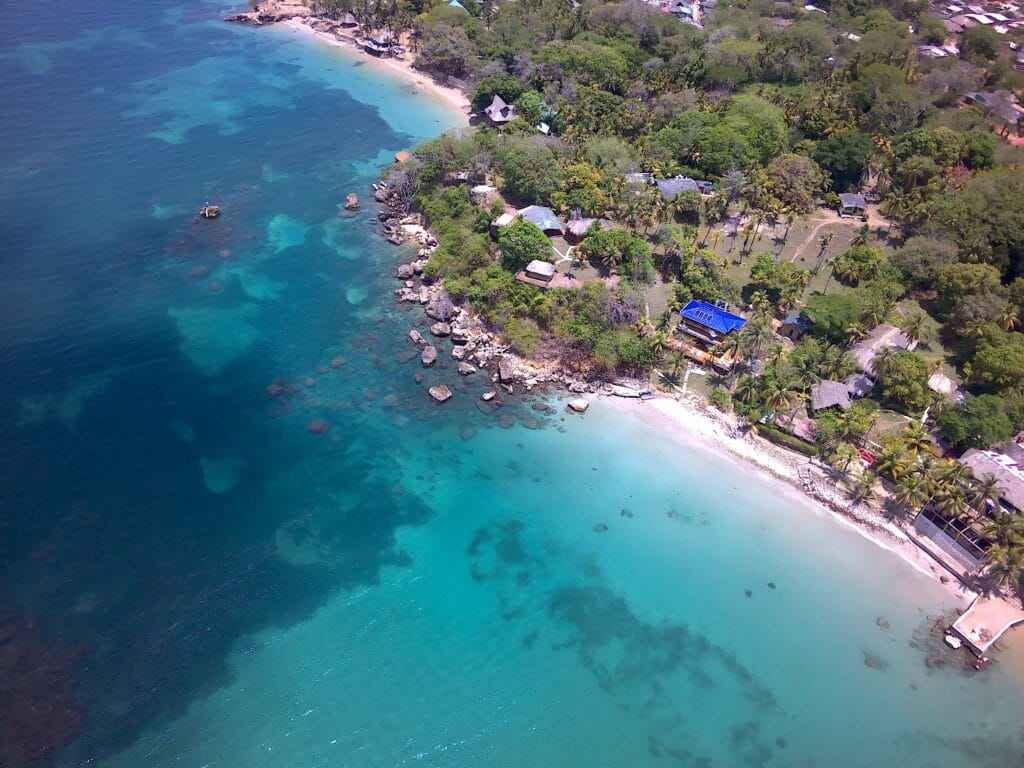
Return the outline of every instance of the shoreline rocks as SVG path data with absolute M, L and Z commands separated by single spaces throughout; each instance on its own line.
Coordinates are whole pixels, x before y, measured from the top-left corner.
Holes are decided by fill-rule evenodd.
M 361 205 L 355 193 L 349 193 L 343 206 L 346 211 L 356 211 L 361 209 Z
M 424 367 L 432 367 L 436 361 L 438 354 L 437 348 L 431 345 L 428 345 L 424 347 L 421 357 L 421 362 Z

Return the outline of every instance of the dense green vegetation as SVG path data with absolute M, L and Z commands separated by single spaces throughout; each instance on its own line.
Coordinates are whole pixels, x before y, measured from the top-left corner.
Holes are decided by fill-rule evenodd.
M 750 322 L 715 351 L 738 359 L 712 396 L 719 407 L 730 390 L 738 413 L 774 419 L 770 430 L 791 428 L 816 382 L 851 375 L 857 368 L 846 349 L 884 322 L 898 325 L 917 350 L 882 349 L 875 361 L 872 397 L 840 413 L 818 413 L 816 451 L 843 471 L 857 464 L 854 444 L 900 441 L 911 467 L 923 461 L 904 436 L 878 434 L 878 410 L 927 422 L 955 450 L 998 443 L 1024 427 L 1024 181 L 1016 149 L 1001 141 L 1002 127 L 976 106 L 959 105 L 969 91 L 1016 90 L 1023 82 L 1007 42 L 1022 36 L 972 28 L 961 37 L 961 56 L 935 60 L 917 56 L 917 44 L 941 42 L 947 34 L 923 3 L 837 0 L 821 3 L 828 15 L 766 0 L 722 0 L 698 28 L 644 3 L 554 0 L 466 3 L 466 11 L 439 0 L 407 0 L 369 4 L 351 0 L 316 0 L 327 14 L 351 10 L 366 28 L 408 29 L 419 68 L 467 88 L 478 115 L 497 95 L 517 108 L 519 119 L 428 141 L 391 177 L 427 217 L 441 241 L 426 269 L 527 354 L 551 355 L 588 370 L 646 369 L 658 364 L 674 308 L 693 298 L 741 304 Z M 532 204 L 609 219 L 615 229 L 593 228 L 559 268 L 586 271 L 583 287 L 542 289 L 516 281 L 513 274 L 531 259 L 560 260 L 568 249 L 521 221 L 490 238 L 487 225 L 497 214 Z M 874 203 L 868 224 L 833 222 L 839 193 L 862 190 Z M 663 196 L 637 173 L 664 179 L 683 174 L 714 183 L 714 191 Z M 809 334 L 791 348 L 772 332 L 786 312 L 796 307 L 814 322 Z M 496 185 L 501 198 L 484 206 L 471 199 L 468 183 L 445 184 L 455 172 Z M 941 371 L 959 380 L 967 394 L 959 403 L 929 388 L 929 377 Z M 866 471 L 852 488 L 858 502 L 874 493 L 875 473 Z M 651 296 L 669 297 L 651 317 Z M 665 365 L 677 373 L 683 363 L 670 356 Z M 876 472 L 895 482 L 884 464 Z

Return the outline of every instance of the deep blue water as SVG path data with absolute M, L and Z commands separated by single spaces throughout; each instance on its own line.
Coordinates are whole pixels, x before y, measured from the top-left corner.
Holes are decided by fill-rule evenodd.
M 883 765 L 1007 765 L 1024 751 L 1018 670 L 972 677 L 929 668 L 909 640 L 950 599 L 923 576 L 739 469 L 598 405 L 581 421 L 509 401 L 512 429 L 477 407 L 483 374 L 460 380 L 451 366 L 420 372 L 403 335 L 423 318 L 392 303 L 390 267 L 407 254 L 381 242 L 368 221 L 372 207 L 352 219 L 337 216 L 347 191 L 361 194 L 394 152 L 457 124 L 458 118 L 371 65 L 281 30 L 250 30 L 220 23 L 224 3 L 115 4 L 101 1 L 9 6 L 0 41 L 0 316 L 0 637 L 1 765 L 222 765 Z M 457 390 L 451 403 L 435 407 L 424 389 L 443 380 Z M 217 221 L 193 221 L 206 198 L 225 209 Z M 268 398 L 273 382 L 295 385 L 295 397 Z M 312 418 L 332 425 L 326 436 L 306 431 Z M 864 666 L 865 653 L 884 659 L 884 670 Z M 973 713 L 944 723 L 966 701 Z M 893 626 L 883 634 L 874 621 L 883 613 Z

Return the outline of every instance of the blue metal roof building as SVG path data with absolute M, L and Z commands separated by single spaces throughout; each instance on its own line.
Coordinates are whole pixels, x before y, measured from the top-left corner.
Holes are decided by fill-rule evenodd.
M 680 329 L 707 341 L 716 342 L 721 337 L 740 329 L 746 324 L 747 320 L 713 304 L 693 299 L 680 312 L 682 321 Z

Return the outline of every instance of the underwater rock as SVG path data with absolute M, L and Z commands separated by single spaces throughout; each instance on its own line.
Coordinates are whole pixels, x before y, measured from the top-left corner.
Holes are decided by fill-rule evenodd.
M 317 381 L 312 377 L 305 377 L 302 382 L 303 386 L 307 388 L 313 388 L 317 386 Z
M 429 388 L 428 392 L 433 399 L 438 402 L 444 402 L 452 397 L 452 392 L 446 385 L 442 384 L 438 386 Z
M 421 333 L 417 329 L 413 329 L 408 332 L 408 337 L 410 341 L 419 346 L 424 345 L 427 343 Z
M 284 389 L 280 383 L 274 382 L 267 386 L 266 391 L 267 395 L 271 398 L 278 398 L 284 393 Z
M 480 399 L 485 402 L 489 402 L 493 400 L 496 396 L 496 392 L 492 390 L 483 393 Z
M 608 526 L 603 523 L 598 523 L 593 526 L 594 533 L 603 533 L 608 530 Z
M 503 413 L 499 418 L 499 425 L 503 428 L 508 428 L 512 427 L 515 423 L 515 417 L 507 413 Z
M 768 588 L 774 590 L 777 588 L 774 582 L 768 582 L 767 585 Z
M 863 661 L 865 666 L 874 669 L 882 669 L 884 666 L 884 662 L 878 657 L 866 652 L 863 652 Z
M 476 368 L 470 364 L 466 362 L 459 362 L 457 369 L 458 373 L 463 376 L 467 376 L 472 374 L 476 372 Z
M 382 401 L 382 405 L 389 408 L 397 406 L 398 400 L 398 396 L 392 393 L 385 396 Z
M 883 617 L 879 616 L 876 620 L 876 625 L 883 630 L 888 630 L 890 627 L 890 623 Z
M 548 406 L 542 402 L 536 401 L 531 404 L 532 410 L 539 412 L 545 412 L 548 410 Z
M 339 369 L 346 365 L 347 361 L 341 357 L 336 357 L 331 360 L 329 364 L 330 368 L 335 369 Z
M 325 434 L 329 432 L 331 427 L 329 423 L 320 419 L 313 419 L 307 423 L 306 428 L 309 433 L 316 434 Z

